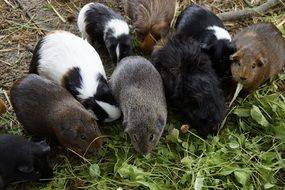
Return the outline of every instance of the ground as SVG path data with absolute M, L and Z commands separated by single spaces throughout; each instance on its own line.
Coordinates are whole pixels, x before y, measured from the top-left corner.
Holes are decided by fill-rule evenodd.
M 285 123 L 285 99 L 278 87 L 279 82 L 285 79 L 284 74 L 280 74 L 251 95 L 244 99 L 239 98 L 231 108 L 220 133 L 216 136 L 205 140 L 198 137 L 193 130 L 182 133 L 178 131 L 184 119 L 170 112 L 166 130 L 156 150 L 150 155 L 143 157 L 135 153 L 126 134 L 122 131 L 121 121 L 106 125 L 100 126 L 106 138 L 101 150 L 95 155 L 87 155 L 83 158 L 61 147 L 53 147 L 52 154 L 55 176 L 51 182 L 45 183 L 28 183 L 11 185 L 8 189 L 116 189 L 120 188 L 125 189 L 215 189 L 275 189 L 284 188 L 285 180 Z M 67 30 L 79 35 L 76 23 L 76 19 L 78 12 L 82 6 L 91 1 L 83 0 L 1 0 L 0 8 L 0 96 L 9 107 L 8 112 L 0 117 L 0 131 L 10 133 L 27 136 L 16 119 L 9 101 L 9 91 L 13 83 L 27 73 L 32 54 L 29 50 L 33 49 L 37 41 L 49 31 L 56 29 Z M 285 8 L 283 2 L 281 5 L 274 8 L 266 15 L 237 22 L 228 22 L 224 24 L 233 35 L 242 28 L 256 22 L 265 21 L 273 22 L 284 33 Z M 199 3 L 207 6 L 216 13 L 256 6 L 265 1 L 247 1 L 237 0 L 233 1 L 209 0 L 180 0 L 180 7 L 193 3 Z M 114 66 L 111 62 L 105 49 L 102 45 L 98 50 L 109 77 Z M 121 0 L 99 0 L 103 3 L 123 13 Z

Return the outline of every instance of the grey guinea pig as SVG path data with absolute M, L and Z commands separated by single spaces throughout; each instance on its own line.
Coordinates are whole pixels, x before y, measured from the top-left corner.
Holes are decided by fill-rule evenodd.
M 87 40 L 91 45 L 94 45 L 95 41 L 104 42 L 106 47 L 113 62 L 116 63 L 120 61 L 123 58 L 132 54 L 133 54 L 132 47 L 131 36 L 129 33 L 129 26 L 121 15 L 117 13 L 110 8 L 100 3 L 88 3 L 80 10 L 77 21 L 78 27 L 81 33 L 83 38 Z
M 49 179 L 53 177 L 53 170 L 49 159 L 50 149 L 49 145 L 45 141 L 35 142 L 31 142 L 21 136 L 14 135 L 8 134 L 0 134 L 0 153 L 1 151 L 0 160 L 0 190 L 4 189 L 6 185 L 13 182 L 22 181 L 36 181 L 42 179 Z
M 65 147 L 69 148 L 77 152 L 84 152 L 86 151 L 93 152 L 97 150 L 101 147 L 100 131 L 97 125 L 94 115 L 85 109 L 70 93 L 60 86 L 49 80 L 34 74 L 29 74 L 14 84 L 10 92 L 11 102 L 17 117 L 19 121 L 23 126 L 27 132 L 37 137 L 50 138 L 55 140 Z
M 123 125 L 125 128 L 125 132 L 129 134 L 133 145 L 137 151 L 145 155 L 155 148 L 161 136 L 165 126 L 167 118 L 167 109 L 163 85 L 161 77 L 159 73 L 149 61 L 142 57 L 138 56 L 130 56 L 121 60 L 113 73 L 111 77 L 110 84 L 114 95 L 122 110 L 124 118 Z

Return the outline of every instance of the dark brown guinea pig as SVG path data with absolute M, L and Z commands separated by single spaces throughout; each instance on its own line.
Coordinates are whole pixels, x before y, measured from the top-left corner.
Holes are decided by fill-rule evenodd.
M 97 150 L 101 147 L 100 130 L 99 130 L 94 116 L 89 112 L 77 101 L 74 98 L 68 91 L 56 84 L 35 74 L 29 74 L 14 84 L 10 92 L 11 102 L 18 119 L 28 133 L 41 138 L 45 137 L 53 139 L 57 141 L 62 145 L 75 151 L 81 153 L 86 151 L 93 152 Z
M 236 45 L 237 49 L 236 53 L 232 55 L 231 59 L 233 60 L 231 67 L 232 76 L 236 82 L 241 82 L 244 86 L 245 92 L 251 92 L 253 91 L 272 76 L 281 72 L 285 64 L 285 41 L 277 27 L 270 23 L 260 23 L 248 27 L 237 33 L 234 37 L 234 41 Z
M 176 0 L 123 0 L 124 9 L 126 14 L 133 20 L 133 25 L 137 35 L 139 41 L 141 42 L 140 47 L 143 50 L 147 52 L 151 52 L 154 45 L 157 40 L 166 36 L 170 28 L 171 22 L 174 16 L 176 4 Z

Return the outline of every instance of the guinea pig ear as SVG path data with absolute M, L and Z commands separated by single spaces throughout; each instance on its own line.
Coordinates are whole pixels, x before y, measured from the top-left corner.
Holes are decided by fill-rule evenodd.
M 268 60 L 266 58 L 262 57 L 258 60 L 257 59 L 257 63 L 256 63 L 258 67 L 262 67 L 262 66 L 267 64 L 268 62 Z
M 50 152 L 50 146 L 44 141 L 39 141 L 41 142 L 36 142 L 32 148 L 32 153 L 39 156 L 47 154 Z
M 23 173 L 31 173 L 34 169 L 33 164 L 32 166 L 30 162 L 29 164 L 25 164 L 23 165 L 17 166 L 17 170 Z
M 128 123 L 125 119 L 122 124 L 125 130 L 127 127 Z
M 165 122 L 163 118 L 161 117 L 163 116 L 159 116 L 157 122 L 157 126 L 158 128 L 162 128 L 163 127 Z

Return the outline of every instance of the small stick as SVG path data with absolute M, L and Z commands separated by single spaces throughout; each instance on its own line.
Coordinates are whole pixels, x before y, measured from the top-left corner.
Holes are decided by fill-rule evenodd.
M 1 62 L 10 66 L 11 66 L 13 65 L 5 61 L 1 60 L 0 61 Z
M 63 23 L 66 23 L 66 21 L 55 8 L 51 3 L 49 0 L 47 0 L 48 4 L 50 5 L 53 10 L 61 20 Z
M 4 0 L 4 2 L 10 6 L 14 9 L 15 9 L 15 6 L 11 4 L 8 0 Z
M 249 8 L 242 10 L 232 11 L 221 13 L 217 15 L 222 21 L 229 21 L 238 20 L 242 19 L 249 18 L 260 15 L 264 14 L 271 8 L 277 5 L 283 1 L 280 0 L 268 0 L 265 3 L 255 8 Z
M 86 162 L 91 165 L 91 162 L 87 159 L 75 151 L 69 148 L 67 149 L 82 159 Z
M 280 28 L 284 23 L 285 25 L 285 19 L 277 25 L 277 28 Z
M 8 96 L 6 91 L 4 90 L 3 89 L 3 93 L 6 99 L 10 106 L 11 108 L 12 106 L 9 96 L 8 98 Z

